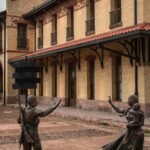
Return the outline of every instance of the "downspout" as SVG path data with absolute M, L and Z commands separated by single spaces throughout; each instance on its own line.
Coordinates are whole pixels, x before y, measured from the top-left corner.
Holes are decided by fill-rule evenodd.
M 3 93 L 4 91 L 4 96 L 3 99 L 4 97 L 3 104 L 5 107 L 6 103 L 6 17 L 4 20 L 4 70 L 3 68 L 4 72 L 4 86 Z
M 134 24 L 136 27 L 137 23 L 137 0 L 134 0 Z
M 135 52 L 136 56 L 135 57 L 135 69 L 134 67 L 135 73 L 135 93 L 134 94 L 138 96 L 138 71 L 137 58 L 137 52 Z M 136 28 L 137 22 L 137 0 L 134 0 L 134 24 Z M 135 51 L 137 51 L 137 39 L 135 39 Z
M 34 53 L 36 50 L 36 21 L 34 19 Z
M 34 19 L 34 52 L 36 52 L 36 43 L 37 45 L 36 38 L 36 21 Z M 34 89 L 34 96 L 36 96 L 36 89 Z

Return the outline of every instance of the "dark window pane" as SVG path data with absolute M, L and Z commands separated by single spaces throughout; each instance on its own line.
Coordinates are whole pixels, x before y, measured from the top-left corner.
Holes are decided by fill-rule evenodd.
M 27 48 L 28 43 L 26 42 L 28 42 L 27 39 L 27 24 L 18 24 L 17 31 L 17 47 L 18 49 Z
M 121 100 L 122 98 L 122 69 L 121 56 L 117 56 L 119 57 L 116 57 L 116 65 L 115 63 L 116 67 L 116 98 L 117 100 Z
M 55 64 L 53 65 L 52 66 L 52 97 L 56 97 L 57 95 L 57 65 Z
M 88 99 L 95 99 L 95 60 L 89 60 L 88 63 L 88 71 L 87 69 L 88 72 L 87 73 L 88 77 L 87 78 L 88 92 Z

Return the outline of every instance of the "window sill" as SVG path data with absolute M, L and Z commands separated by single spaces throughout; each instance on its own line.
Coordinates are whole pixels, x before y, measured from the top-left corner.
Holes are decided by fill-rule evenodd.
M 42 49 L 44 47 L 42 46 L 38 46 L 38 49 Z
M 67 37 L 66 41 L 74 40 L 74 36 L 70 36 L 72 37 Z
M 23 48 L 17 47 L 17 50 L 29 50 L 29 48 Z
M 119 22 L 115 24 L 112 24 L 108 27 L 111 29 L 116 28 L 122 26 L 122 22 Z
M 56 42 L 51 42 L 51 45 L 56 45 L 58 43 Z
M 93 31 L 88 31 L 86 32 L 86 36 L 88 36 L 94 34 L 95 34 L 95 30 L 91 30 Z

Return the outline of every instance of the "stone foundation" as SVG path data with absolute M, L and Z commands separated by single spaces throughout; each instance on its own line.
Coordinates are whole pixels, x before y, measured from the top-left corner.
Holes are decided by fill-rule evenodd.
M 16 96 L 9 96 L 6 98 L 7 104 L 15 104 L 17 100 L 16 101 Z
M 113 108 L 112 108 L 108 102 L 100 100 L 77 100 L 77 106 L 75 107 L 87 110 L 92 110 L 105 112 L 109 112 L 113 113 L 115 112 Z M 141 108 L 144 112 L 145 113 L 145 117 L 150 117 L 150 104 L 141 104 Z M 128 106 L 128 104 L 124 102 L 115 102 L 117 101 L 113 102 L 115 105 L 121 108 L 127 108 Z

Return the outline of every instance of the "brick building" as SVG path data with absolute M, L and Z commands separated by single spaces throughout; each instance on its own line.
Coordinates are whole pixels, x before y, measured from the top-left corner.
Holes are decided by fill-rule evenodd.
M 35 94 L 41 101 L 48 100 L 55 98 L 62 98 L 64 106 L 75 107 L 86 109 L 92 109 L 102 111 L 112 111 L 106 101 L 110 95 L 118 105 L 125 105 L 127 101 L 128 96 L 132 94 L 137 94 L 142 105 L 147 115 L 150 115 L 150 69 L 149 65 L 150 61 L 150 9 L 148 0 L 60 0 L 29 0 L 7 0 L 7 11 L 0 13 L 2 17 L 0 32 L 2 39 L 4 39 L 0 58 L 1 64 L 1 81 L 3 81 L 3 85 L 2 89 L 5 103 L 9 102 L 13 102 L 17 91 L 13 90 L 11 85 L 14 81 L 11 76 L 15 69 L 11 65 L 16 61 L 20 62 L 25 59 L 34 60 L 43 67 L 43 71 L 37 75 L 43 79 L 36 91 L 30 90 L 29 93 Z

